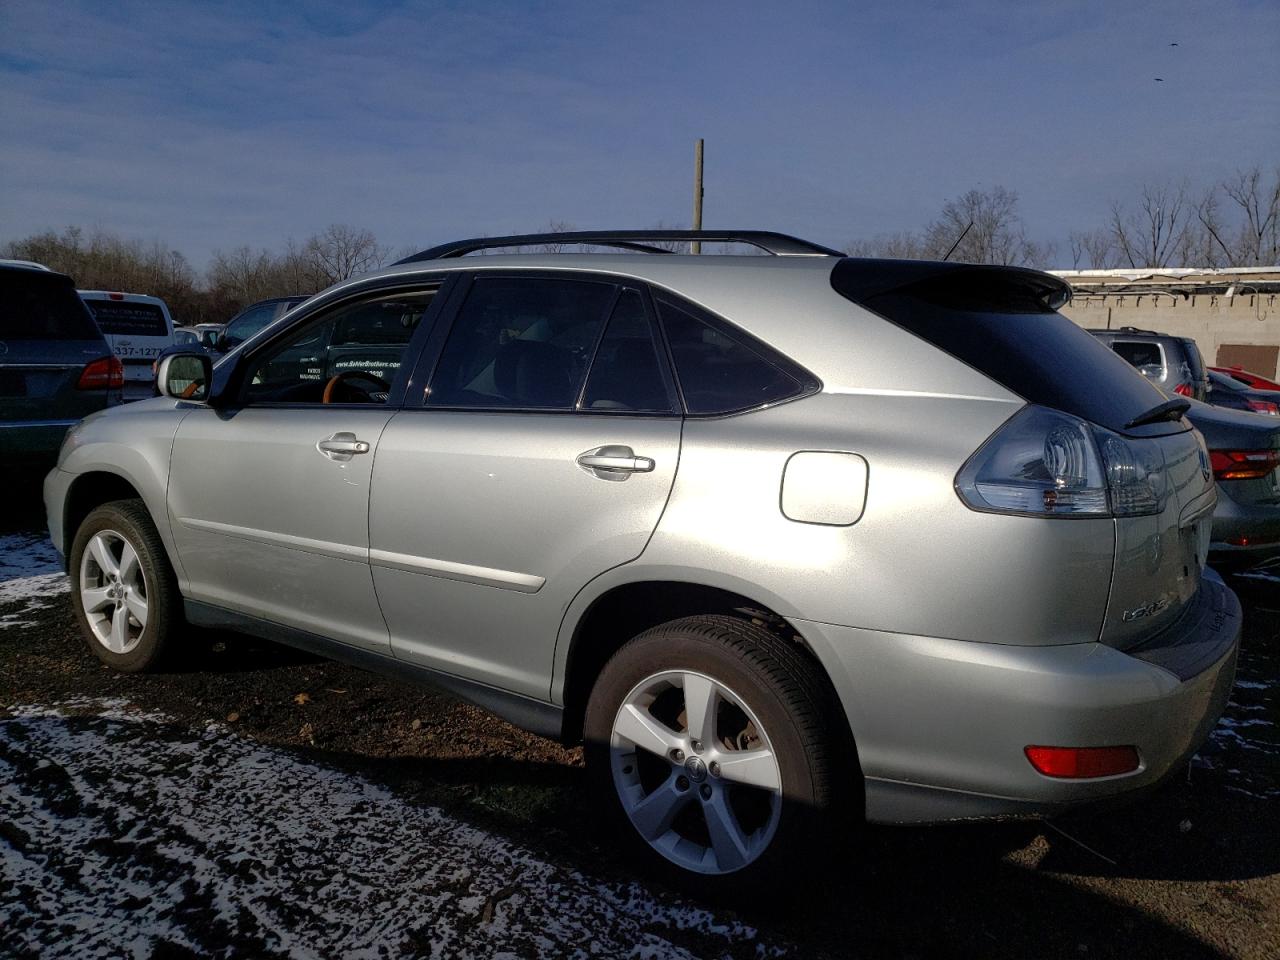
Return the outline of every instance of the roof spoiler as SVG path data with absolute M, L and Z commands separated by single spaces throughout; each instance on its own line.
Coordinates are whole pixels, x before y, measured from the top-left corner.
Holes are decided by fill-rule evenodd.
M 1057 310 L 1071 301 L 1072 288 L 1066 281 L 1044 272 L 1023 267 L 930 261 L 847 258 L 838 263 L 832 273 L 832 284 L 843 296 L 860 303 L 889 293 L 906 293 L 993 305 L 1030 298 L 1047 308 Z

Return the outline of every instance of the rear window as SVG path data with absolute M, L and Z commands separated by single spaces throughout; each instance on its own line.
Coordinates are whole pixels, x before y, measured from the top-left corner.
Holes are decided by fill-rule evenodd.
M 151 303 L 89 299 L 85 301 L 93 313 L 99 328 L 105 334 L 118 335 L 167 337 L 169 332 L 164 315 L 159 306 Z
M 1032 289 L 1001 285 L 999 271 L 954 274 L 940 281 L 924 282 L 893 292 L 869 297 L 861 304 L 988 376 L 1027 401 L 1057 409 L 1114 430 L 1123 430 L 1125 425 L 1166 398 L 1105 344 L 1041 302 Z M 841 294 L 841 270 L 834 270 L 832 284 Z
M 23 269 L 0 269 L 0 340 L 101 340 L 101 336 L 69 278 L 63 275 Z

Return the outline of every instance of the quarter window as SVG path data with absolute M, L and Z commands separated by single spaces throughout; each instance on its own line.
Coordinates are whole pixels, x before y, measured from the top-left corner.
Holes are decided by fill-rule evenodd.
M 711 415 L 738 412 L 797 396 L 805 389 L 801 382 L 741 339 L 668 301 L 659 299 L 659 312 L 673 357 L 686 409 L 691 414 Z
M 483 408 L 573 410 L 617 287 L 605 282 L 532 278 L 476 278 L 455 320 L 437 366 L 425 402 L 431 406 Z
M 435 291 L 417 291 L 364 299 L 338 307 L 315 322 L 309 323 L 255 360 L 246 393 L 246 402 L 323 403 L 386 403 L 391 386 L 413 333 L 429 306 Z

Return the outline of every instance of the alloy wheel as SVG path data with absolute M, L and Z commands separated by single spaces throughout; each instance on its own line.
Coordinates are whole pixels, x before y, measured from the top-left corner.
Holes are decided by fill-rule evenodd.
M 109 651 L 116 654 L 127 654 L 137 647 L 148 620 L 148 593 L 146 577 L 136 549 L 123 535 L 114 530 L 104 529 L 95 534 L 87 544 L 82 557 L 79 575 L 79 594 L 82 608 L 94 637 Z
M 778 827 L 782 793 L 780 766 L 764 727 L 742 697 L 715 679 L 693 671 L 665 671 L 640 681 L 625 698 L 614 719 L 610 747 L 613 781 L 627 817 L 650 846 L 676 865 L 697 873 L 718 875 L 735 872 L 753 862 L 767 849 Z

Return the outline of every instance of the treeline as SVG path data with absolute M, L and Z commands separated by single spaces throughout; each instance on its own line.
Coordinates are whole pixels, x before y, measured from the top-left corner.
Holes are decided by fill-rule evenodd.
M 1280 266 L 1280 166 L 1269 175 L 1253 166 L 1199 191 L 1187 181 L 1145 184 L 1134 198 L 1112 200 L 1108 219 L 1093 230 L 1070 233 L 1065 248 L 1030 240 L 1020 211 L 1018 194 L 1004 187 L 975 189 L 944 203 L 939 214 L 921 229 L 855 240 L 845 247 L 851 255 L 955 260 L 968 262 L 1087 269 L 1187 266 L 1216 267 Z M 0 257 L 34 260 L 73 277 L 81 288 L 150 293 L 166 300 L 178 323 L 223 322 L 245 305 L 266 297 L 311 294 L 348 277 L 378 268 L 396 258 L 369 230 L 336 224 L 302 241 L 286 240 L 281 251 L 244 246 L 228 251 L 216 250 L 206 271 L 196 271 L 182 253 L 157 242 L 146 243 L 99 230 L 88 233 L 77 227 L 37 234 L 0 247 Z M 549 221 L 544 233 L 574 229 L 564 221 Z M 685 244 L 663 244 L 674 250 L 685 250 Z
M 230 251 L 215 251 L 207 270 L 200 274 L 182 253 L 158 242 L 144 243 L 100 230 L 88 232 L 73 226 L 59 233 L 49 231 L 11 242 L 0 249 L 0 257 L 35 261 L 72 277 L 80 289 L 102 289 L 151 294 L 165 299 L 177 323 L 224 322 L 245 305 L 267 297 L 311 294 L 339 281 L 384 265 L 393 257 L 369 230 L 336 224 L 301 242 L 289 238 L 280 252 L 243 246 Z
M 934 259 L 948 256 L 957 261 L 1033 266 L 1043 268 L 1068 266 L 1074 269 L 1100 269 L 1187 266 L 1218 268 L 1280 265 L 1280 166 L 1269 177 L 1259 166 L 1237 172 L 1217 184 L 1196 191 L 1188 181 L 1145 184 L 1135 199 L 1112 199 L 1108 220 L 1092 230 L 1069 234 L 1065 257 L 1054 244 L 1042 245 L 1029 240 L 1014 191 L 998 186 L 988 190 L 972 190 L 955 200 L 947 200 L 938 216 L 921 229 L 854 241 L 845 248 L 851 255 Z

